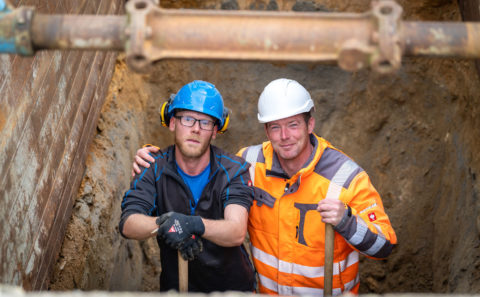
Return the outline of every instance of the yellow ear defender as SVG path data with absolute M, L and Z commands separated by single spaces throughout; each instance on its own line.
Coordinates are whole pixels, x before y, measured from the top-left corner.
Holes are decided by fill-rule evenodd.
M 171 103 L 172 102 L 175 95 L 176 94 L 171 94 L 171 95 L 168 101 L 163 103 L 160 109 L 160 118 L 162 126 L 167 127 L 169 126 L 170 118 L 168 115 L 168 110 Z
M 230 116 L 230 111 L 229 109 L 225 107 L 224 110 L 222 117 L 224 118 L 224 123 L 222 127 L 219 127 L 218 133 L 225 133 L 228 128 L 229 123 L 230 119 L 229 114 Z

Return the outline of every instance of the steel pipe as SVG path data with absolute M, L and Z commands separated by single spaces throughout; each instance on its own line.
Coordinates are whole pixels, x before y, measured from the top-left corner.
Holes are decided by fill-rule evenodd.
M 128 19 L 124 16 L 100 15 L 53 15 L 35 14 L 32 20 L 32 26 L 31 30 L 32 42 L 35 49 L 69 49 L 92 50 L 111 50 L 124 51 L 126 39 L 125 30 Z
M 404 55 L 413 56 L 439 56 L 452 57 L 475 58 L 480 58 L 480 23 L 470 22 L 464 22 L 460 23 L 454 22 L 403 22 L 402 37 L 404 41 Z
M 313 61 L 332 60 L 337 58 L 339 49 L 345 40 L 352 38 L 368 40 L 373 27 L 367 16 L 328 14 L 281 12 L 225 12 L 221 14 L 213 11 L 184 11 L 180 10 L 170 11 L 164 11 L 160 10 L 150 19 L 148 24 L 152 29 L 151 37 L 147 39 L 147 44 L 152 45 L 146 48 L 153 59 L 172 58 L 190 58 L 219 59 Z
M 273 12 L 186 10 L 172 10 L 162 9 L 147 0 L 134 0 L 127 3 L 127 11 L 131 18 L 129 29 L 130 36 L 127 48 L 127 59 L 130 58 L 130 65 L 136 68 L 142 68 L 153 61 L 166 58 L 195 59 L 220 59 L 282 61 L 335 61 L 345 41 L 354 38 L 360 40 L 369 40 L 374 25 L 370 20 L 369 14 Z
M 39 49 L 125 50 L 129 66 L 140 71 L 157 60 L 169 58 L 180 59 L 205 59 L 318 62 L 323 61 L 336 61 L 344 70 L 355 71 L 368 66 L 379 72 L 390 72 L 401 66 L 401 56 L 436 56 L 480 58 L 480 23 L 442 22 L 410 22 L 401 20 L 402 8 L 392 0 L 373 1 L 371 11 L 362 14 L 346 13 L 280 12 L 161 9 L 154 0 L 129 0 L 126 5 L 127 16 L 91 15 L 44 15 L 35 13 L 33 8 L 10 9 L 6 5 L 0 13 L 0 51 L 28 55 Z
M 345 70 L 354 71 L 369 66 L 380 72 L 390 72 L 400 67 L 402 55 L 444 56 L 474 58 L 480 58 L 480 23 L 416 22 L 401 21 L 402 8 L 392 0 L 372 1 L 372 11 L 363 14 L 339 13 L 223 11 L 201 10 L 171 10 L 159 8 L 152 0 L 130 0 L 126 6 L 130 21 L 127 29 L 128 39 L 126 48 L 128 64 L 133 68 L 140 70 L 157 60 L 169 58 L 182 59 L 207 59 L 281 61 L 305 61 L 309 62 L 336 61 Z

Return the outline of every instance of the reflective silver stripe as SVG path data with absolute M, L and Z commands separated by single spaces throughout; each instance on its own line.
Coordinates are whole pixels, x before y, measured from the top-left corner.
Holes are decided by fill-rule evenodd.
M 255 170 L 256 162 L 258 157 L 258 153 L 259 153 L 262 147 L 262 144 L 258 144 L 260 145 L 251 146 L 247 148 L 247 153 L 245 159 L 247 162 L 251 164 L 250 168 L 249 169 L 250 176 L 252 183 L 254 183 L 255 177 Z
M 373 203 L 373 204 L 364 209 L 359 212 L 359 214 L 361 214 L 367 211 L 372 208 L 377 206 L 377 203 Z
M 260 284 L 264 287 L 277 293 L 281 295 L 308 295 L 323 296 L 323 289 L 317 288 L 288 286 L 280 285 L 273 280 L 259 273 Z M 349 291 L 353 289 L 359 282 L 359 277 L 358 273 L 355 279 L 345 284 L 345 291 Z M 332 296 L 338 296 L 342 294 L 342 290 L 340 288 L 332 289 Z
M 319 296 L 323 296 L 323 289 L 318 288 L 302 287 L 292 287 L 293 295 L 299 295 L 303 296 L 308 295 Z M 335 288 L 337 289 L 332 289 L 332 295 L 334 296 L 338 296 L 342 294 L 342 292 L 340 288 Z
M 367 233 L 367 232 L 371 232 L 363 219 L 357 216 L 357 229 L 353 236 L 348 240 L 349 243 L 355 246 L 361 243 L 364 239 Z M 386 244 L 386 239 L 378 225 L 374 224 L 375 227 L 378 232 L 377 237 L 373 245 L 366 251 L 364 253 L 368 255 L 374 255 Z
M 266 288 L 275 292 L 278 292 L 278 283 L 267 277 L 259 273 L 258 272 L 259 279 L 262 286 L 266 287 Z
M 345 184 L 349 177 L 358 167 L 356 163 L 350 160 L 348 160 L 342 164 L 342 165 L 335 174 L 332 179 L 329 185 L 325 199 L 339 199 L 343 185 Z
M 323 296 L 323 289 L 316 288 L 302 287 L 296 287 L 280 285 L 273 280 L 259 273 L 259 277 L 261 285 L 268 289 L 273 291 L 281 295 L 291 296 L 294 295 L 317 295 Z
M 338 185 L 343 186 L 346 182 L 351 174 L 358 168 L 357 164 L 351 160 L 347 160 L 347 161 L 342 164 L 342 165 L 335 174 L 331 181 L 332 182 Z
M 323 266 L 315 267 L 306 266 L 298 264 L 293 264 L 293 269 L 292 273 L 295 274 L 310 278 L 323 277 L 324 275 L 324 268 Z M 337 273 L 338 275 L 338 270 Z
M 341 194 L 342 186 L 336 184 L 332 182 L 330 182 L 325 199 L 332 199 L 337 200 Z
M 280 260 L 279 259 L 278 267 L 279 265 L 278 270 L 285 273 L 289 273 L 292 274 L 294 269 L 294 267 L 293 263 Z
M 342 290 L 339 288 L 335 288 L 337 289 L 332 289 L 332 296 L 338 296 L 342 294 Z M 323 292 L 322 295 L 323 297 Z
M 348 240 L 353 246 L 360 244 L 363 240 L 368 230 L 369 230 L 368 227 L 361 217 L 357 217 L 357 228 L 355 234 Z
M 353 280 L 349 282 L 344 285 L 345 291 L 350 291 L 359 283 L 360 279 L 358 272 L 357 274 L 354 280 Z
M 341 272 L 344 272 L 346 269 L 347 268 L 359 262 L 359 252 L 358 252 L 354 250 L 348 255 L 346 259 L 340 262 L 342 268 Z M 358 273 L 357 271 L 357 275 L 358 277 Z
M 378 235 L 374 244 L 366 251 L 364 252 L 368 255 L 374 255 L 385 245 L 386 239 L 381 235 L 383 234 L 378 234 Z
M 278 294 L 281 295 L 286 296 L 290 296 L 294 295 L 293 288 L 292 286 L 288 286 L 280 285 L 278 283 Z
M 262 251 L 254 246 L 251 247 L 253 257 L 259 261 L 276 269 L 278 269 L 278 258 L 277 258 L 274 256 Z
M 302 287 L 293 287 L 292 292 L 293 290 L 293 295 L 308 295 L 323 296 L 323 289 L 318 288 Z M 333 295 L 335 295 L 334 293 Z
M 383 236 L 383 233 L 379 225 L 375 224 L 371 224 L 376 228 L 378 234 L 382 234 Z
M 275 257 L 253 246 L 252 247 L 252 251 L 253 257 L 257 260 L 278 270 L 283 273 L 287 273 L 299 275 L 309 278 L 315 278 L 324 276 L 324 266 L 317 266 L 313 267 L 279 260 Z M 335 262 L 334 265 L 333 275 L 337 275 L 342 272 L 349 267 L 359 262 L 359 255 L 357 251 L 352 251 L 347 257 L 346 259 L 339 262 Z M 341 271 L 338 270 L 340 266 Z

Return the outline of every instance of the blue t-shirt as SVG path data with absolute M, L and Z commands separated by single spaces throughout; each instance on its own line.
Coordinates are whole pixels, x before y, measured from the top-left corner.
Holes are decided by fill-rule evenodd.
M 189 188 L 193 195 L 194 203 L 191 200 L 190 206 L 191 210 L 191 214 L 193 215 L 203 190 L 208 182 L 209 175 L 210 171 L 210 162 L 207 166 L 200 174 L 194 176 L 186 174 L 177 164 L 177 169 L 180 175 L 183 179 L 186 184 Z

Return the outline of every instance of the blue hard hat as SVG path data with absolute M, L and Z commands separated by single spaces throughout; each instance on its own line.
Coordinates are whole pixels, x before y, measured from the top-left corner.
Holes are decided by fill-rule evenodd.
M 225 125 L 225 116 L 223 99 L 220 93 L 213 84 L 200 80 L 196 80 L 183 86 L 174 97 L 173 100 L 169 106 L 167 112 L 169 118 L 173 116 L 176 109 L 190 110 L 206 114 L 218 120 L 218 122 L 220 129 Z

